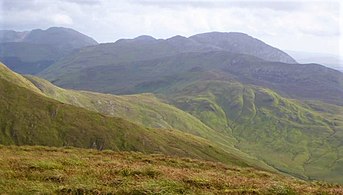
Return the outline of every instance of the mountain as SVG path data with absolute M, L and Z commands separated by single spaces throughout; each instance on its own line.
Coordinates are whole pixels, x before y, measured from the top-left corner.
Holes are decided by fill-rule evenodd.
M 52 46 L 46 45 L 28 43 L 20 42 L 8 42 L 6 43 L 0 43 L 0 60 L 4 63 L 12 70 L 19 73 L 28 74 L 35 74 L 48 67 L 59 59 L 64 56 L 64 52 L 63 52 Z
M 272 62 L 263 60 L 249 55 L 232 53 L 223 51 L 201 52 L 195 52 L 176 54 L 171 56 L 140 60 L 140 57 L 135 61 L 129 53 L 127 49 L 114 54 L 116 50 L 107 50 L 114 52 L 113 54 L 106 54 L 102 55 L 97 49 L 104 48 L 95 46 L 88 48 L 68 57 L 45 70 L 39 75 L 62 87 L 67 88 L 87 90 L 117 94 L 127 94 L 147 92 L 153 92 L 168 85 L 172 82 L 177 82 L 178 75 L 185 74 L 192 74 L 192 72 L 219 71 L 223 73 L 221 76 L 223 80 L 227 80 L 234 79 L 243 83 L 258 85 L 272 89 L 283 95 L 293 98 L 320 100 L 325 102 L 343 105 L 343 74 L 338 71 L 333 70 L 317 64 L 287 64 L 279 62 Z M 144 56 L 152 57 L 148 54 L 142 55 L 146 51 L 142 45 L 142 48 L 135 47 L 134 53 Z M 155 51 L 147 50 L 153 52 L 152 56 L 156 55 Z
M 247 156 L 236 152 L 237 150 L 250 155 L 282 172 L 306 179 L 322 179 L 335 182 L 343 182 L 340 172 L 343 166 L 341 162 L 343 158 L 340 151 L 343 128 L 343 107 L 324 103 L 319 101 L 301 101 L 284 97 L 270 89 L 259 86 L 241 83 L 224 71 L 207 70 L 198 62 L 209 63 L 200 57 L 194 58 L 199 66 L 195 68 L 186 67 L 191 62 L 183 63 L 180 55 L 177 62 L 179 67 L 170 68 L 168 73 L 172 73 L 181 67 L 189 71 L 177 74 L 164 81 L 159 79 L 164 78 L 159 66 L 148 61 L 154 68 L 146 72 L 140 71 L 148 77 L 148 72 L 159 71 L 162 77 L 152 77 L 160 82 L 148 82 L 139 88 L 158 94 L 158 98 L 151 94 L 117 95 L 103 94 L 84 91 L 68 90 L 57 87 L 46 81 L 36 77 L 28 77 L 43 93 L 50 97 L 60 101 L 109 115 L 122 117 L 149 126 L 169 126 L 204 138 L 226 150 L 241 156 Z M 222 60 L 219 56 L 213 56 L 213 59 Z
M 29 31 L 18 32 L 13 30 L 0 30 L 0 41 L 1 43 L 6 42 L 22 42 L 27 35 L 28 33 L 29 35 Z
M 178 77 L 179 83 L 175 82 L 163 92 L 170 103 L 196 117 L 210 127 L 222 132 L 226 132 L 237 140 L 235 147 L 240 150 L 256 157 L 271 166 L 279 170 L 301 178 L 314 179 L 336 182 L 343 182 L 340 172 L 343 166 L 342 162 L 343 156 L 341 155 L 343 124 L 343 107 L 323 103 L 319 101 L 306 103 L 296 100 L 283 97 L 274 91 L 258 86 L 243 84 L 233 80 L 224 81 L 220 79 L 221 72 L 211 72 L 206 74 L 202 72 L 202 79 L 198 75 L 189 82 L 183 82 L 190 77 L 189 73 L 184 79 Z
M 238 156 L 232 155 L 212 144 L 207 140 L 173 129 L 158 129 L 146 128 L 120 118 L 104 116 L 104 115 L 81 108 L 65 104 L 49 98 L 38 92 L 28 80 L 12 72 L 0 63 L 1 70 L 0 75 L 0 104 L 4 106 L 0 110 L 0 143 L 6 145 L 36 145 L 55 146 L 59 147 L 64 146 L 70 146 L 100 149 L 109 149 L 117 151 L 138 151 L 146 153 L 161 153 L 171 155 L 185 156 L 210 160 L 220 161 L 231 164 L 239 164 L 245 167 L 246 163 Z
M 105 118 L 112 116 L 121 117 L 136 123 L 140 128 L 166 132 L 164 128 L 171 129 L 170 133 L 178 132 L 180 136 L 170 142 L 174 143 L 187 143 L 182 136 L 187 136 L 203 140 L 196 143 L 207 143 L 217 150 L 225 153 L 226 160 L 230 162 L 234 161 L 265 169 L 274 170 L 300 178 L 310 180 L 314 179 L 342 183 L 343 179 L 341 174 L 343 165 L 342 147 L 343 117 L 343 73 L 317 64 L 307 64 L 287 63 L 259 58 L 253 55 L 262 55 L 260 47 L 248 46 L 250 41 L 238 46 L 251 54 L 237 53 L 224 48 L 222 44 L 228 35 L 217 34 L 219 41 L 209 44 L 190 38 L 178 36 L 165 40 L 143 35 L 134 39 L 122 39 L 115 43 L 101 44 L 84 48 L 74 52 L 43 71 L 38 75 L 48 79 L 51 83 L 42 79 L 30 76 L 25 77 L 39 90 L 39 95 L 73 107 L 81 107 L 92 113 L 96 112 L 106 115 Z M 161 145 L 170 145 L 168 135 L 157 134 L 150 139 L 154 142 L 161 143 L 158 138 L 165 138 Z M 201 155 L 192 150 L 191 154 L 195 153 L 202 158 L 223 159 L 210 151 L 211 157 Z M 182 146 L 181 153 L 171 149 L 163 153 L 183 154 L 190 145 Z M 228 48 L 234 47 L 231 42 L 227 41 Z M 90 90 L 97 92 L 79 91 L 74 89 Z M 264 58 L 272 57 L 266 54 Z M 201 147 L 203 152 L 207 147 Z M 102 94 L 96 92 L 111 93 Z
M 72 29 L 57 27 L 53 27 L 46 30 L 37 29 L 30 31 L 20 32 L 5 30 L 0 31 L 0 60 L 7 64 L 14 71 L 27 74 L 36 74 L 49 66 L 64 56 L 80 48 L 98 44 L 95 40 Z
M 18 32 L 9 30 L 0 30 L 0 43 L 17 42 L 21 42 L 37 44 L 49 45 L 53 46 L 58 49 L 63 50 L 72 50 L 84 47 L 99 44 L 95 40 L 81 33 L 69 28 L 57 27 L 52 27 L 45 30 L 35 29 L 31 31 L 22 32 Z
M 284 52 L 246 34 L 237 32 L 221 33 L 223 32 L 213 32 L 207 33 L 199 34 L 192 36 L 188 39 L 194 40 L 197 42 L 207 45 L 215 46 L 229 52 L 236 53 L 246 54 L 254 56 L 263 59 L 267 61 L 271 61 L 287 63 L 293 64 L 297 62 L 290 56 Z
M 307 182 L 298 179 L 256 169 L 236 166 L 187 158 L 182 158 L 160 155 L 148 155 L 140 153 L 128 152 L 99 151 L 74 148 L 60 148 L 36 146 L 0 146 L 0 152 L 2 156 L 0 160 L 0 174 L 2 175 L 0 185 L 1 192 L 7 194 L 25 194 L 30 193 L 57 194 L 343 194 L 343 189 L 341 185 L 318 182 Z
M 83 71 L 89 68 L 94 68 L 100 66 L 117 66 L 123 63 L 135 63 L 141 61 L 150 60 L 187 53 L 208 52 L 218 52 L 218 51 L 234 53 L 238 55 L 241 54 L 246 54 L 268 60 L 274 61 L 296 63 L 296 61 L 280 50 L 266 44 L 260 41 L 242 33 L 208 33 L 196 35 L 188 38 L 180 36 L 172 37 L 168 39 L 158 39 L 148 36 L 142 36 L 132 39 L 121 39 L 114 43 L 101 44 L 85 48 L 59 61 L 51 67 L 39 74 L 39 75 L 49 79 L 51 81 L 57 80 L 51 77 L 58 77 L 60 81 L 56 81 L 56 84 L 66 87 L 76 88 L 77 89 L 82 88 L 77 86 L 66 86 L 61 83 L 65 77 L 64 73 L 68 73 L 71 71 Z

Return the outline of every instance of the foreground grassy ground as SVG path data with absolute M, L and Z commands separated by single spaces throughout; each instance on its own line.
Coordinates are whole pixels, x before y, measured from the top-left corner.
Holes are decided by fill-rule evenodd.
M 259 170 L 234 166 L 227 166 L 223 164 L 186 158 L 179 158 L 160 155 L 146 155 L 139 153 L 100 151 L 85 149 L 44 147 L 36 146 L 0 146 L 0 153 L 2 157 L 0 161 L 0 192 L 6 194 L 33 194 L 37 193 L 72 194 L 343 194 L 343 187 L 338 185 L 316 182 L 308 182 Z

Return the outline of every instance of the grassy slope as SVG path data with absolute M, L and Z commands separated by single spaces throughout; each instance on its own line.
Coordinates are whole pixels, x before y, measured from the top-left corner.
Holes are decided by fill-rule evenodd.
M 177 81 L 166 87 L 162 87 L 155 92 L 164 94 L 172 104 L 198 118 L 205 126 L 217 131 L 197 131 L 189 132 L 206 138 L 224 147 L 228 145 L 236 147 L 245 152 L 260 159 L 279 170 L 304 178 L 343 182 L 341 172 L 343 158 L 340 140 L 343 135 L 343 123 L 341 107 L 328 104 L 326 106 L 320 101 L 308 105 L 295 100 L 285 98 L 268 89 L 260 87 L 245 85 L 233 80 L 223 81 L 222 74 L 217 72 L 201 73 L 197 71 L 181 75 Z M 140 122 L 149 121 L 148 123 L 154 124 L 151 117 L 150 111 L 157 106 L 162 119 L 155 122 L 161 123 L 165 121 L 172 125 L 178 125 L 177 128 L 185 130 L 193 129 L 191 125 L 179 125 L 183 124 L 194 124 L 194 120 L 188 120 L 189 117 L 182 112 L 177 112 L 173 114 L 167 113 L 174 107 L 158 102 L 152 95 L 132 95 L 122 96 L 104 95 L 87 92 L 80 92 L 61 89 L 54 86 L 48 82 L 37 78 L 30 78 L 44 93 L 54 98 L 77 105 L 73 100 L 84 100 L 88 98 L 87 102 L 92 102 L 92 106 L 84 102 L 79 105 L 106 113 L 102 108 L 109 108 L 113 104 L 117 110 L 112 110 L 114 115 L 118 114 Z M 325 110 L 313 107 L 314 105 L 323 107 L 332 106 Z M 178 116 L 185 120 L 171 120 Z M 123 105 L 127 109 L 121 109 Z M 216 137 L 212 135 L 221 135 Z M 113 102 L 121 102 L 117 104 Z
M 0 78 L 1 78 L 12 83 L 14 83 L 19 86 L 30 90 L 36 93 L 43 94 L 34 84 L 27 79 L 20 75 L 12 71 L 3 64 L 0 61 Z
M 180 129 L 195 134 L 202 131 L 210 131 L 209 127 L 200 122 L 197 118 L 175 107 L 168 104 L 164 103 L 152 94 L 119 95 L 104 94 L 85 91 L 68 90 L 66 89 L 60 88 L 43 79 L 32 76 L 26 76 L 42 93 L 49 97 L 61 102 L 81 107 L 107 115 L 124 118 L 134 122 L 148 127 L 157 128 L 169 128 Z
M 211 160 L 218 160 L 224 162 L 244 165 L 245 163 L 205 140 L 177 130 L 168 130 L 144 128 L 120 118 L 109 117 L 87 110 L 58 102 L 41 95 L 30 90 L 3 79 L 2 75 L 7 76 L 12 72 L 1 71 L 0 76 L 0 104 L 2 107 L 0 110 L 0 143 L 7 145 L 13 144 L 24 145 L 71 146 L 101 149 L 110 149 L 118 151 L 127 150 L 139 151 L 149 153 L 160 153 L 172 155 L 188 156 Z
M 145 155 L 141 153 L 120 153 L 109 151 L 100 151 L 71 148 L 58 148 L 23 146 L 19 147 L 15 146 L 0 146 L 0 152 L 3 156 L 0 160 L 0 192 L 7 194 L 25 194 L 29 193 L 58 194 L 343 194 L 343 187 L 338 185 L 315 182 L 305 182 L 297 179 L 250 168 L 246 168 L 186 158 L 179 158 L 160 155 Z
M 244 85 L 237 82 L 233 82 L 208 80 L 190 83 L 182 88 L 178 84 L 166 95 L 173 104 L 199 118 L 202 122 L 215 129 L 226 131 L 238 140 L 237 147 L 242 150 L 258 157 L 274 167 L 282 171 L 306 178 L 326 179 L 332 181 L 336 181 L 343 182 L 343 179 L 337 171 L 341 170 L 343 157 L 341 150 L 342 146 L 341 142 L 343 129 L 341 117 L 336 119 L 336 124 L 333 118 L 343 112 L 338 112 L 341 107 L 330 105 L 338 109 L 329 115 L 324 111 L 320 112 L 312 107 L 295 100 L 284 98 L 272 91 L 264 88 L 254 86 Z M 319 102 L 316 106 L 324 105 Z
M 74 105 L 111 116 L 115 116 L 124 118 L 147 127 L 158 128 L 167 128 L 178 129 L 184 132 L 199 136 L 210 141 L 237 158 L 241 158 L 245 162 L 251 165 L 266 168 L 264 169 L 274 170 L 271 167 L 233 147 L 238 141 L 230 135 L 228 135 L 224 132 L 215 131 L 214 128 L 210 128 L 192 115 L 181 110 L 171 105 L 164 103 L 151 94 L 146 94 L 124 95 L 120 96 L 107 94 L 103 94 L 84 91 L 68 90 L 56 87 L 46 80 L 31 76 L 26 77 L 39 88 L 43 93 L 49 97 L 68 104 Z

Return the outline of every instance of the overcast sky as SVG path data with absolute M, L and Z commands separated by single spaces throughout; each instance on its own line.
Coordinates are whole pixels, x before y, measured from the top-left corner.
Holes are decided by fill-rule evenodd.
M 166 38 L 176 35 L 188 36 L 199 33 L 213 31 L 236 31 L 243 32 L 260 39 L 280 49 L 337 54 L 343 53 L 343 39 L 342 35 L 343 29 L 343 3 L 337 0 L 311 1 L 313 0 L 282 1 L 278 0 L 270 1 L 193 0 L 82 0 L 0 0 L 0 29 L 11 29 L 19 31 L 29 30 L 38 28 L 45 29 L 52 26 L 60 26 L 72 28 L 92 37 L 99 42 L 113 42 L 121 38 L 132 38 L 144 34 L 151 35 L 157 38 Z

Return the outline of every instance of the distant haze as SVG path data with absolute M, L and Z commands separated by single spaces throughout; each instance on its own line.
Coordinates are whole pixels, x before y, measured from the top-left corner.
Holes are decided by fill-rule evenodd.
M 298 1 L 233 1 L 187 0 L 183 1 L 177 0 L 114 0 L 53 0 L 34 0 L 30 1 L 18 0 L 1 0 L 0 5 L 0 29 L 8 29 L 23 31 L 39 28 L 44 29 L 54 26 L 62 26 L 72 28 L 94 38 L 99 42 L 113 42 L 121 38 L 130 38 L 145 34 L 151 35 L 157 38 L 165 38 L 177 35 L 189 36 L 197 33 L 214 31 L 231 32 L 243 32 L 260 39 L 278 48 L 299 51 L 329 53 L 337 56 L 343 53 L 342 26 L 341 12 L 343 4 L 339 0 L 313 1 L 302 0 Z

